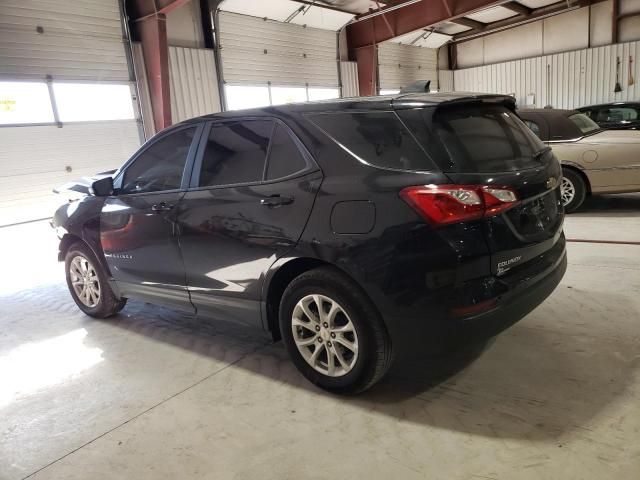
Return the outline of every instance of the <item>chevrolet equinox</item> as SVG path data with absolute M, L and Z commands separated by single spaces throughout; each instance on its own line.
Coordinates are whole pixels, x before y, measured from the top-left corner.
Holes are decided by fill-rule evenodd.
M 59 260 L 64 260 L 68 289 L 79 308 L 88 315 L 104 319 L 119 312 L 130 297 L 203 316 L 260 327 L 282 340 L 294 364 L 308 380 L 325 389 L 346 394 L 366 390 L 383 376 L 399 353 L 437 349 L 461 339 L 493 336 L 525 316 L 554 290 L 567 268 L 560 187 L 561 167 L 551 151 L 518 119 L 513 98 L 499 95 L 406 94 L 394 96 L 346 99 L 223 113 L 195 118 L 165 129 L 143 145 L 117 172 L 94 181 L 87 196 L 62 206 L 51 221 L 60 239 Z

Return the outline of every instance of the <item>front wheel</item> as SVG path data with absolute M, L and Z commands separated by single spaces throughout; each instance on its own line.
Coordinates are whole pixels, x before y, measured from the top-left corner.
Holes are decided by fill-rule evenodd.
M 391 365 L 391 343 L 381 318 L 369 300 L 355 283 L 339 271 L 329 267 L 321 267 L 304 273 L 293 280 L 284 292 L 279 313 L 281 334 L 287 350 L 294 364 L 307 379 L 322 388 L 337 393 L 356 393 L 364 391 L 381 379 Z
M 72 297 L 79 308 L 87 315 L 98 318 L 105 318 L 113 315 L 121 310 L 126 305 L 126 299 L 117 298 L 109 285 L 106 274 L 94 254 L 86 244 L 79 242 L 72 245 L 67 252 L 65 258 L 66 281 Z
M 573 212 L 579 208 L 585 200 L 586 194 L 586 185 L 580 174 L 570 169 L 562 168 L 563 174 L 561 185 L 561 191 L 562 201 L 564 208 L 567 213 Z

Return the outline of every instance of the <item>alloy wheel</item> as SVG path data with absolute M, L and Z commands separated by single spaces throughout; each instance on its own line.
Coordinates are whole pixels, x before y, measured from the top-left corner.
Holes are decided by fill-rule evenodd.
M 70 263 L 69 271 L 71 283 L 75 293 L 80 302 L 89 308 L 93 308 L 97 306 L 100 300 L 100 283 L 96 270 L 90 261 L 82 255 L 76 255 Z
M 576 192 L 574 184 L 568 178 L 563 176 L 561 183 L 561 195 L 563 207 L 567 205 L 574 199 Z
M 293 339 L 300 353 L 310 366 L 320 373 L 332 377 L 339 377 L 345 375 L 351 371 L 355 365 L 358 358 L 358 339 L 356 329 L 349 316 L 340 304 L 327 296 L 316 294 L 306 296 L 299 300 L 293 311 L 292 324 Z

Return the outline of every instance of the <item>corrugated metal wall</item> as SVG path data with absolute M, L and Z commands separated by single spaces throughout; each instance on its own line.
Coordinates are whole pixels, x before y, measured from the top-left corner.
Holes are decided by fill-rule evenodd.
M 58 205 L 64 202 L 63 198 L 52 193 L 52 189 L 67 182 L 103 171 L 120 167 L 139 146 L 138 132 L 134 121 L 113 121 L 109 122 L 66 123 L 62 129 L 52 126 L 0 127 L 0 163 L 2 170 L 0 177 L 0 226 L 27 220 L 50 217 Z
M 342 89 L 342 97 L 355 97 L 359 95 L 359 87 L 357 71 L 357 62 L 350 62 L 344 61 L 340 63 Z
M 614 101 L 636 100 L 640 99 L 640 42 L 631 42 L 532 58 L 454 71 L 455 90 L 492 93 L 515 94 L 519 105 L 526 105 L 528 95 L 535 94 L 535 106 L 540 107 L 550 105 L 556 108 L 573 108 L 593 104 Z M 614 93 L 616 78 L 616 58 L 621 59 L 620 74 L 621 93 Z M 629 59 L 630 55 L 634 60 L 633 64 L 635 85 L 627 86 Z
M 172 121 L 176 123 L 186 119 L 206 114 L 219 112 L 221 110 L 217 82 L 214 54 L 213 50 L 176 47 L 169 46 L 169 63 L 171 86 L 171 103 Z
M 121 26 L 119 6 L 117 1 L 91 0 L 68 2 L 52 2 L 48 0 L 3 0 L 0 5 L 0 77 L 32 78 L 43 79 L 47 74 L 56 79 L 81 80 L 129 80 Z M 40 26 L 42 33 L 37 33 Z
M 387 42 L 379 45 L 378 50 L 378 55 L 380 82 L 380 89 L 399 89 L 412 83 L 419 80 L 431 80 L 434 89 L 437 82 L 437 50 L 433 49 L 403 45 L 391 42 Z
M 270 82 L 274 85 L 304 85 L 324 87 L 335 87 L 339 86 L 337 63 L 337 40 L 335 32 L 257 18 L 222 11 L 219 15 L 222 67 L 225 82 L 237 85 L 262 85 Z
M 451 70 L 447 70 L 441 69 L 438 71 L 439 87 L 439 91 L 444 92 L 454 92 L 454 72 Z

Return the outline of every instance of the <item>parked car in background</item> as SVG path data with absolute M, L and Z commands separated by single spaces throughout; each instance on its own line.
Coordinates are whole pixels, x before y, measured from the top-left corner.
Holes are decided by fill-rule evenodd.
M 561 161 L 563 174 L 562 185 L 562 201 L 567 212 L 573 212 L 582 204 L 587 195 L 605 193 L 620 193 L 640 191 L 640 130 L 613 130 L 603 129 L 586 115 L 575 110 L 543 109 L 523 109 L 517 111 L 525 123 L 538 137 L 552 147 L 557 158 Z
M 294 364 L 312 383 L 336 392 L 358 392 L 370 387 L 385 374 L 393 358 L 411 351 L 437 350 L 463 339 L 493 336 L 524 316 L 544 300 L 560 282 L 567 265 L 560 190 L 561 168 L 553 153 L 517 117 L 513 98 L 499 95 L 413 94 L 311 103 L 223 113 L 192 119 L 158 133 L 113 175 L 92 183 L 92 194 L 58 209 L 52 222 L 60 237 L 59 260 L 64 260 L 68 289 L 81 311 L 101 319 L 121 311 L 129 297 L 184 310 L 193 314 L 261 327 L 282 339 Z
M 616 129 L 640 129 L 640 102 L 616 102 L 612 103 L 595 105 L 578 108 L 576 110 L 586 115 L 598 124 L 601 128 Z

